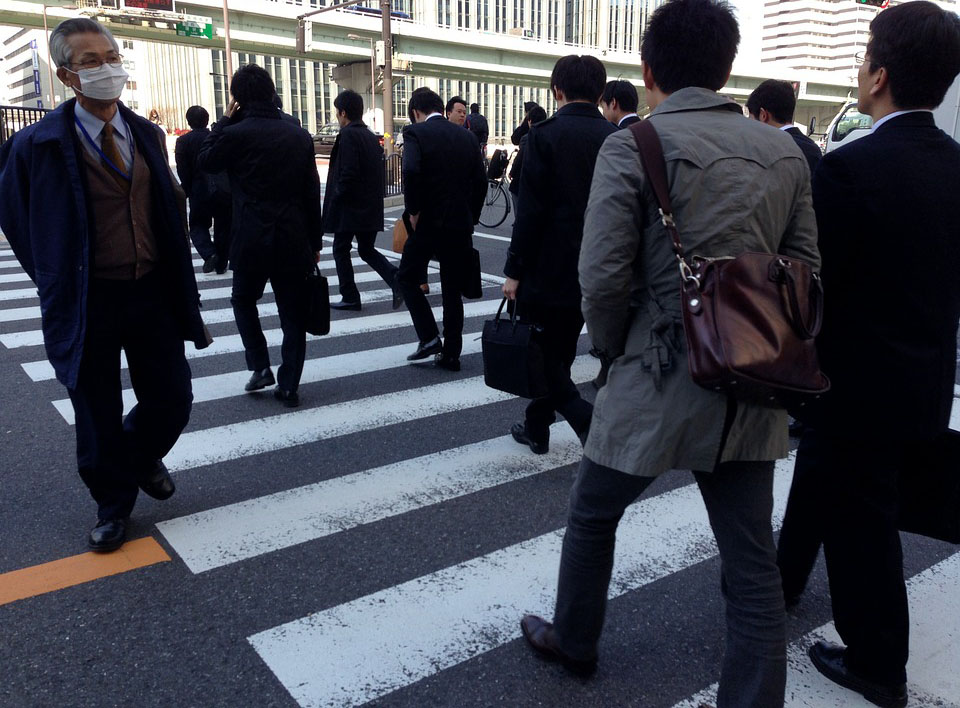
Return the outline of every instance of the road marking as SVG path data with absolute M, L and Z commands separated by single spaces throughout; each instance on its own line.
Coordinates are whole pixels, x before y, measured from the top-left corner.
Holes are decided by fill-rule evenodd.
M 0 269 L 6 269 L 21 268 L 20 263 L 15 259 L 6 259 L 5 256 L 9 254 L 3 253 L 5 254 L 0 254 L 0 258 L 4 258 L 4 260 L 0 261 Z
M 158 523 L 157 527 L 192 572 L 199 573 L 305 542 L 578 462 L 582 455 L 582 444 L 564 421 L 553 426 L 549 453 L 536 456 L 508 435 L 396 463 Z
M 960 595 L 956 592 L 960 582 L 960 552 L 910 578 L 907 582 L 910 605 L 910 654 L 907 666 L 909 708 L 925 708 L 956 705 L 960 692 L 960 621 Z M 843 688 L 824 677 L 811 663 L 806 650 L 818 639 L 841 643 L 832 622 L 821 626 L 791 644 L 787 651 L 788 669 L 785 708 L 819 708 L 823 706 L 844 706 L 848 708 L 871 708 L 872 704 L 860 695 Z M 677 704 L 673 708 L 696 708 L 703 702 L 715 702 L 718 685 L 714 685 Z
M 363 704 L 519 638 L 519 619 L 528 612 L 552 616 L 563 530 L 561 529 L 250 636 L 248 640 L 300 706 L 354 706 Z M 617 550 L 609 597 L 617 597 L 715 556 L 717 551 L 711 529 L 697 486 L 692 484 L 632 504 L 623 517 L 617 536 Z M 775 479 L 775 525 L 779 523 L 789 490 L 793 458 L 778 463 Z
M 405 312 L 393 312 L 384 314 L 338 319 L 331 321 L 331 332 L 321 338 L 326 339 L 410 326 L 410 315 Z M 188 360 L 244 351 L 239 335 L 217 336 L 211 345 L 201 351 L 189 347 L 185 350 Z M 495 314 L 499 306 L 499 300 L 481 300 L 464 303 L 464 315 L 465 319 Z M 53 367 L 45 360 L 21 363 L 21 367 L 33 381 L 51 380 L 55 378 Z M 279 328 L 263 330 L 268 346 L 280 346 L 282 339 L 282 332 Z M 442 307 L 433 307 L 432 312 L 438 320 L 442 319 Z M 121 355 L 121 367 L 126 368 L 127 364 L 125 355 Z M 5 344 L 4 339 L 15 335 L 0 335 L 0 343 Z M 315 339 L 308 335 L 308 341 Z
M 36 287 L 31 287 L 29 288 L 24 288 L 4 290 L 0 290 L 0 302 L 32 298 L 38 297 L 38 293 Z
M 5 274 L 0 274 L 0 284 L 19 282 L 30 281 L 30 277 L 24 271 L 19 273 Z
M 70 587 L 108 576 L 127 572 L 139 568 L 171 560 L 165 550 L 151 536 L 126 542 L 118 551 L 104 554 L 90 552 L 22 569 L 0 574 L 0 605 Z
M 512 239 L 510 237 L 506 237 L 497 235 L 478 232 L 474 232 L 474 236 L 478 236 L 484 238 L 496 240 L 509 243 Z
M 508 400 L 514 396 L 487 387 L 482 376 L 456 380 L 313 408 L 230 424 L 183 434 L 173 448 L 163 459 L 171 470 L 189 469 L 292 447 L 351 434 Z M 583 383 L 592 379 L 597 371 L 596 360 L 587 354 L 576 358 L 572 370 L 574 383 Z

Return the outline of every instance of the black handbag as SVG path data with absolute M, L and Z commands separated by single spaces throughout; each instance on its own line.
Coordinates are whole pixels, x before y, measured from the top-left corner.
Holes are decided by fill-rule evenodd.
M 507 298 L 503 298 L 494 319 L 485 321 L 481 340 L 485 383 L 488 387 L 525 398 L 538 398 L 548 394 L 542 352 L 534 336 L 538 329 L 536 325 L 518 321 L 514 309 L 509 319 L 500 319 Z
M 900 511 L 899 526 L 901 530 L 922 535 L 960 545 L 960 432 L 948 430 L 930 442 L 917 449 L 911 456 L 917 463 L 899 474 Z
M 306 332 L 310 334 L 320 336 L 328 334 L 330 330 L 330 302 L 327 278 L 321 274 L 319 267 L 315 265 L 313 272 L 307 276 L 307 294 L 305 328 Z
M 475 248 L 471 248 L 465 257 L 461 279 L 461 293 L 463 297 L 470 299 L 479 299 L 483 297 L 480 258 L 479 251 Z

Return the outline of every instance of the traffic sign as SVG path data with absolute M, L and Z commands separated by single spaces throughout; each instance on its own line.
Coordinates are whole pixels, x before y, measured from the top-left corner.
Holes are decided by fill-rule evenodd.
M 210 39 L 213 37 L 213 25 L 209 23 L 193 22 L 185 21 L 183 22 L 177 22 L 175 26 L 177 35 L 184 37 L 204 37 Z

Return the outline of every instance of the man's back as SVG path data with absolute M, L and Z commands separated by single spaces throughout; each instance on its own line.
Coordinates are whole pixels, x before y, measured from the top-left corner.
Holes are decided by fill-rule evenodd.
M 376 136 L 363 122 L 358 120 L 350 123 L 342 128 L 337 138 L 331 157 L 323 208 L 324 231 L 328 233 L 348 231 L 361 232 L 383 230 L 383 182 L 384 176 L 383 151 Z
M 488 123 L 485 117 L 478 112 L 473 112 L 468 117 L 468 123 L 470 131 L 476 136 L 480 145 L 485 145 L 488 140 Z
M 202 144 L 211 131 L 205 127 L 199 129 L 195 129 L 177 138 L 174 149 L 178 176 L 188 197 L 193 197 L 194 187 L 200 187 L 202 181 L 197 180 L 196 160 Z M 205 196 L 201 194 L 197 196 Z
M 801 150 L 807 160 L 810 170 L 812 176 L 823 154 L 816 142 L 804 135 L 800 129 L 794 126 L 783 131 L 793 138 L 795 142 Z
M 833 389 L 823 408 L 838 420 L 858 420 L 866 427 L 888 426 L 903 438 L 931 435 L 946 428 L 949 419 L 955 373 L 956 333 L 960 309 L 960 214 L 956 207 L 956 185 L 960 183 L 960 145 L 936 127 L 930 112 L 920 112 L 894 117 L 871 135 L 823 157 L 814 179 L 814 200 L 820 232 L 820 247 L 824 257 L 825 321 L 818 342 L 824 371 L 833 378 Z

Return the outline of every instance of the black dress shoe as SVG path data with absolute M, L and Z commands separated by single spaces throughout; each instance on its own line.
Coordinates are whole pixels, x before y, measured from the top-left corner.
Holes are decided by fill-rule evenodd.
M 331 303 L 331 309 L 342 311 L 359 311 L 363 308 L 359 300 L 353 302 L 344 300 L 339 301 L 341 302 Z
M 127 519 L 121 519 L 100 520 L 90 532 L 88 538 L 88 547 L 95 552 L 108 552 L 113 551 L 121 547 L 126 539 L 127 527 Z
M 396 287 L 392 287 L 392 310 L 398 310 L 402 305 L 404 300 L 401 291 Z
M 416 350 L 413 354 L 407 356 L 407 361 L 415 361 L 424 359 L 442 352 L 442 343 L 439 337 L 435 337 L 427 342 L 420 342 Z
M 165 465 L 159 460 L 155 460 L 149 464 L 147 468 L 141 475 L 139 481 L 139 487 L 150 496 L 159 500 L 165 500 L 172 496 L 175 491 L 175 486 Z
M 534 440 L 528 433 L 524 422 L 517 422 L 512 425 L 510 432 L 514 439 L 519 443 L 528 445 L 533 452 L 537 454 L 547 454 L 549 447 L 549 437 L 541 441 Z
M 569 657 L 559 649 L 555 631 L 552 624 L 535 615 L 525 615 L 521 621 L 521 629 L 524 637 L 533 649 L 547 660 L 559 662 L 564 668 L 580 677 L 588 677 L 596 671 L 597 665 L 597 659 L 587 660 L 579 660 Z
M 442 353 L 435 356 L 434 363 L 436 367 L 455 372 L 459 372 L 461 369 L 461 364 L 459 358 L 455 358 L 445 357 Z
M 883 708 L 904 708 L 908 702 L 906 684 L 881 684 L 854 673 L 846 663 L 846 648 L 830 642 L 819 641 L 809 648 L 808 653 L 815 667 L 830 680 L 844 687 L 861 694 L 870 702 Z
M 271 369 L 269 367 L 259 371 L 254 371 L 244 388 L 248 392 L 259 390 L 275 384 L 275 379 Z
M 297 391 L 287 391 L 278 387 L 274 391 L 274 397 L 278 400 L 282 402 L 285 406 L 290 408 L 297 407 L 300 405 L 299 397 Z
M 217 267 L 218 262 L 216 256 L 212 256 L 204 261 L 202 268 L 202 273 L 207 274 L 213 272 Z
M 220 275 L 225 274 L 228 267 L 228 263 L 227 259 L 222 259 L 218 258 L 216 268 L 216 274 Z
M 798 438 L 802 436 L 806 426 L 801 421 L 791 418 L 788 427 L 788 435 L 792 438 Z

